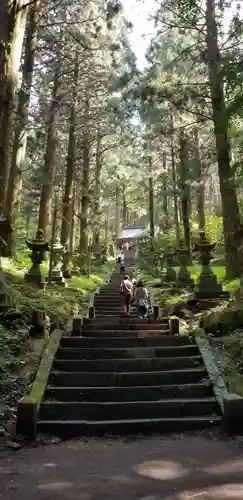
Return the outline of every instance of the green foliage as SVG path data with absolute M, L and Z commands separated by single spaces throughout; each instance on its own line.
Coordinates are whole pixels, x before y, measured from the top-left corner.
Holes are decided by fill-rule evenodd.
M 223 221 L 222 217 L 218 217 L 215 215 L 206 215 L 205 219 L 205 223 L 206 235 L 210 242 L 217 242 L 217 248 L 219 249 L 223 249 L 224 247 L 224 238 L 223 225 Z
M 70 278 L 72 279 L 68 281 L 68 288 L 64 288 L 53 284 L 45 290 L 39 290 L 23 281 L 21 272 L 23 277 L 23 270 L 18 273 L 14 265 L 8 267 L 8 271 L 13 280 L 12 285 L 12 307 L 25 316 L 27 321 L 29 321 L 33 310 L 44 310 L 54 323 L 59 317 L 62 322 L 79 312 L 83 307 L 87 307 L 87 294 L 95 290 L 97 286 L 106 281 L 114 265 L 113 260 L 97 269 L 95 274 L 88 277 L 84 276 Z
M 44 291 L 35 288 L 24 282 L 23 277 L 23 268 L 19 269 L 18 264 L 10 260 L 4 259 L 4 264 L 8 271 L 7 277 L 11 284 L 11 308 L 8 313 L 9 315 L 19 313 L 20 319 L 12 320 L 10 329 L 0 324 L 0 386 L 1 400 L 5 402 L 5 406 L 0 407 L 0 411 L 9 413 L 9 405 L 14 406 L 21 395 L 25 392 L 27 385 L 31 382 L 40 359 L 41 352 L 45 344 L 45 339 L 38 339 L 41 343 L 29 338 L 28 324 L 30 324 L 33 311 L 43 310 L 50 319 L 53 327 L 61 325 L 75 314 L 80 313 L 86 314 L 89 303 L 89 294 L 95 291 L 96 287 L 107 280 L 114 266 L 114 260 L 96 268 L 96 274 L 89 276 L 73 277 L 69 282 L 69 288 L 62 288 L 54 285 Z M 5 318 L 4 324 L 9 324 Z
M 0 410 L 5 414 L 6 409 L 8 410 L 7 404 L 13 404 L 24 389 L 29 380 L 21 377 L 19 373 L 24 363 L 22 359 L 23 353 L 30 348 L 31 344 L 28 338 L 28 330 L 17 331 L 13 330 L 9 331 L 0 324 L 0 371 L 1 375 L 0 380 L 0 390 L 1 398 Z
M 175 247 L 175 236 L 174 231 L 170 231 L 169 233 L 159 234 L 154 238 L 153 243 L 153 247 L 151 247 L 151 242 L 149 239 L 144 241 L 139 244 L 137 262 L 137 267 L 139 271 L 149 271 L 152 276 L 158 276 L 158 273 L 161 273 L 164 267 L 165 260 L 164 257 L 165 252 L 169 251 Z

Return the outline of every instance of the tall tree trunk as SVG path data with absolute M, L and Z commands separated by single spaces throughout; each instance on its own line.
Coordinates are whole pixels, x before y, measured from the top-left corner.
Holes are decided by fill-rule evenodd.
M 106 258 L 108 257 L 109 249 L 109 230 L 110 212 L 110 208 L 109 205 L 106 209 L 105 213 L 104 230 L 104 253 Z
M 116 239 L 118 239 L 120 234 L 120 224 L 121 206 L 121 192 L 120 187 L 118 184 L 116 187 Z
M 86 134 L 83 140 L 83 167 L 82 186 L 81 205 L 80 228 L 80 255 L 87 254 L 88 250 L 88 233 L 87 235 L 88 227 L 88 220 L 89 198 L 89 180 L 90 162 L 89 153 L 90 155 L 89 146 L 89 138 Z
M 80 243 L 79 247 L 81 260 L 88 253 L 88 222 L 89 200 L 89 188 L 90 166 L 90 156 L 89 131 L 88 133 L 89 125 L 89 96 L 88 91 L 86 88 L 85 107 L 84 117 L 85 125 L 85 130 L 83 138 L 83 173 L 82 177 L 81 198 L 81 205 L 80 228 Z
M 174 220 L 176 235 L 176 244 L 178 248 L 180 244 L 180 234 L 179 213 L 178 200 L 177 189 L 176 168 L 175 159 L 174 138 L 174 127 L 173 114 L 172 111 L 170 116 L 171 126 L 170 144 L 171 156 L 172 178 L 173 197 L 174 207 Z
M 166 153 L 163 153 L 162 159 L 163 163 L 162 185 L 163 195 L 162 194 L 163 203 L 163 228 L 165 232 L 167 232 L 169 223 L 168 222 L 168 205 L 167 186 L 167 174 L 166 157 Z
M 195 129 L 194 133 L 195 149 L 196 173 L 197 171 L 197 181 L 198 183 L 196 191 L 196 199 L 198 216 L 199 230 L 205 231 L 205 218 L 204 195 L 204 184 L 202 174 L 202 164 L 200 156 L 200 149 L 199 136 L 198 129 Z
M 241 271 L 240 254 L 238 251 L 240 245 L 241 233 L 239 213 L 236 190 L 233 171 L 230 166 L 230 162 L 228 130 L 228 121 L 225 103 L 223 86 L 224 84 L 221 73 L 220 55 L 218 43 L 218 38 L 215 8 L 215 0 L 207 0 L 206 9 L 208 62 L 209 76 L 214 127 L 216 142 L 216 148 L 222 207 L 225 243 L 226 263 L 226 273 L 228 278 L 238 277 Z
M 190 232 L 189 209 L 189 205 L 190 191 L 188 183 L 188 160 L 189 162 L 188 153 L 188 141 L 183 130 L 181 130 L 179 139 L 180 143 L 180 173 L 181 201 L 181 207 L 183 224 L 184 234 L 184 242 L 185 246 L 188 250 L 188 256 L 189 262 L 191 259 L 191 239 Z
M 71 219 L 70 235 L 69 244 L 69 248 L 68 248 L 70 256 L 72 256 L 75 246 L 75 187 L 74 185 L 73 192 L 72 202 Z
M 45 158 L 43 170 L 43 181 L 39 209 L 38 230 L 42 230 L 46 237 L 50 223 L 50 219 L 52 211 L 52 207 L 53 187 L 56 169 L 56 160 L 58 140 L 58 136 L 57 127 L 59 119 L 60 105 L 61 99 L 60 66 L 58 65 L 54 78 L 54 83 L 48 123 L 47 134 L 47 141 Z
M 4 209 L 4 202 L 8 173 L 8 166 L 10 142 L 10 136 L 11 120 L 16 89 L 24 36 L 27 14 L 27 4 L 29 3 L 24 0 L 1 0 L 0 13 L 0 210 Z
M 14 222 L 19 207 L 20 195 L 22 188 L 22 172 L 25 160 L 26 151 L 28 118 L 30 97 L 33 76 L 34 60 L 36 47 L 37 29 L 37 23 L 39 7 L 39 1 L 37 0 L 30 7 L 28 15 L 28 22 L 25 46 L 25 52 L 21 87 L 18 98 L 18 104 L 16 120 L 16 125 L 13 142 L 11 162 L 4 209 L 5 215 L 10 221 Z
M 72 211 L 73 205 L 72 201 L 73 191 L 73 184 L 75 161 L 76 128 L 76 107 L 77 91 L 78 69 L 78 56 L 76 56 L 76 62 L 74 70 L 72 101 L 70 108 L 69 131 L 68 154 L 67 152 L 66 169 L 65 184 L 63 202 L 62 212 L 61 235 L 61 244 L 68 248 L 71 230 Z
M 126 199 L 126 189 L 125 185 L 123 185 L 122 190 L 122 216 L 123 228 L 125 228 L 127 226 L 128 210 Z
M 102 167 L 100 146 L 101 148 L 101 139 L 100 132 L 98 126 L 97 133 L 96 147 L 95 168 L 95 181 L 94 204 L 94 224 L 95 228 L 93 234 L 93 250 L 94 252 L 99 250 L 100 242 L 100 223 L 99 219 L 100 209 L 100 203 L 101 181 L 101 171 Z
M 151 244 L 153 248 L 153 244 L 155 233 L 155 226 L 154 207 L 154 189 L 152 173 L 152 160 L 150 156 L 149 159 L 149 222 L 150 232 Z

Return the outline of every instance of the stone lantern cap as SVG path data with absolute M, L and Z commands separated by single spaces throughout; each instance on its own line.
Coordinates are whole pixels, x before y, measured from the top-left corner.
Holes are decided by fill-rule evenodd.
M 49 251 L 49 242 L 44 240 L 46 239 L 44 237 L 44 233 L 42 230 L 38 230 L 36 236 L 36 238 L 30 241 L 31 240 L 26 240 L 26 244 L 30 250 L 35 251 Z
M 203 231 L 202 229 L 200 232 L 199 230 L 199 240 L 195 242 L 195 245 L 196 249 L 203 252 L 204 251 L 211 251 L 215 248 L 216 244 L 216 242 L 211 243 L 207 240 L 204 229 Z

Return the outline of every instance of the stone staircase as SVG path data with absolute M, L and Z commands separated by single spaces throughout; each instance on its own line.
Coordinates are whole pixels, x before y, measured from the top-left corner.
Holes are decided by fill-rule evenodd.
M 220 423 L 221 417 L 207 373 L 197 347 L 187 336 L 170 335 L 168 319 L 152 320 L 139 320 L 134 311 L 129 318 L 122 317 L 119 287 L 121 279 L 116 272 L 107 286 L 103 287 L 95 299 L 96 319 L 87 321 L 83 328 L 82 336 L 63 337 L 49 379 L 44 401 L 41 405 L 39 416 L 38 428 L 40 432 L 67 437 L 82 435 L 101 435 L 107 433 L 117 434 L 147 432 L 174 432 L 208 428 Z

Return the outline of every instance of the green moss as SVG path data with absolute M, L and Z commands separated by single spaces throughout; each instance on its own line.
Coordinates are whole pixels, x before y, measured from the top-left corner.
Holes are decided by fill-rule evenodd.
M 215 356 L 213 351 L 204 332 L 202 331 L 197 335 L 195 335 L 195 340 L 199 350 L 213 386 L 214 393 L 223 413 L 224 409 L 224 400 L 228 395 L 228 390 L 216 357 Z
M 203 325 L 205 331 L 215 333 L 216 330 L 220 329 L 222 334 L 226 334 L 231 331 L 243 326 L 243 309 L 236 307 L 238 306 L 233 302 L 232 307 L 224 308 L 218 308 L 212 311 L 208 314 L 204 320 Z
M 63 330 L 54 330 L 50 338 L 47 346 L 44 352 L 36 375 L 35 380 L 32 386 L 30 393 L 22 398 L 21 403 L 23 404 L 32 402 L 37 403 L 37 407 L 39 407 L 43 396 L 45 391 L 49 376 L 56 353 L 61 339 L 64 332 Z
M 44 310 L 49 317 L 55 321 L 56 317 L 61 317 L 64 321 L 69 317 L 81 311 L 83 307 L 86 307 L 88 294 L 95 290 L 97 286 L 107 281 L 114 268 L 114 261 L 111 261 L 99 267 L 96 267 L 95 271 L 92 275 L 88 276 L 73 277 L 71 280 L 67 280 L 68 288 L 63 288 L 53 284 L 44 290 L 40 290 L 24 281 L 24 269 L 20 269 L 13 260 L 3 259 L 3 268 L 8 274 L 11 281 L 11 301 L 13 308 L 17 310 L 21 313 L 26 316 L 27 321 L 30 319 L 32 310 Z

